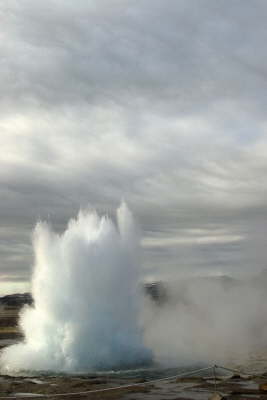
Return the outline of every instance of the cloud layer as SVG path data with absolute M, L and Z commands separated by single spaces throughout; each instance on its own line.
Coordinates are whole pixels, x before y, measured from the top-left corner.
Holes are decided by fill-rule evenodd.
M 144 267 L 146 277 L 164 276 L 189 270 L 199 273 L 220 274 L 241 271 L 249 272 L 265 267 L 266 230 L 265 225 L 267 190 L 266 177 L 267 163 L 266 97 L 267 76 L 266 72 L 267 6 L 264 0 L 230 2 L 206 0 L 131 1 L 111 0 L 78 2 L 49 0 L 42 4 L 32 0 L 12 1 L 0 6 L 1 23 L 0 78 L 1 87 L 0 106 L 0 133 L 1 137 L 0 176 L 1 257 L 0 274 L 2 282 L 27 282 L 31 268 L 31 231 L 37 219 L 49 218 L 57 231 L 62 231 L 66 222 L 79 208 L 89 204 L 112 215 L 121 198 L 125 198 L 139 220 L 144 234 Z

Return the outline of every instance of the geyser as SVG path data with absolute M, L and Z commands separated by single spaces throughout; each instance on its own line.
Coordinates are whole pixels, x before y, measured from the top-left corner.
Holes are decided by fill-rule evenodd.
M 96 212 L 81 211 L 76 219 L 70 221 L 64 234 L 55 234 L 47 223 L 41 222 L 37 224 L 33 237 L 35 256 L 35 263 L 32 280 L 32 292 L 34 300 L 34 307 L 25 307 L 20 318 L 20 325 L 25 337 L 24 342 L 6 348 L 1 355 L 1 370 L 40 370 L 71 371 L 128 367 L 146 362 L 150 357 L 150 351 L 144 347 L 142 329 L 139 322 L 140 301 L 139 284 L 140 273 L 138 260 L 139 240 L 132 216 L 126 205 L 122 204 L 117 213 L 117 226 L 106 216 L 100 218 Z

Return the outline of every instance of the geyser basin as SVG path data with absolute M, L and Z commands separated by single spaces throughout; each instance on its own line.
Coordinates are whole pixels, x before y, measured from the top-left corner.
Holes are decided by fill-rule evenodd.
M 35 370 L 73 371 L 118 368 L 140 365 L 150 360 L 150 351 L 144 347 L 142 329 L 139 323 L 140 298 L 138 287 L 140 273 L 138 260 L 139 242 L 133 218 L 126 205 L 122 204 L 117 213 L 117 226 L 107 217 L 99 217 L 96 212 L 81 211 L 76 219 L 70 221 L 65 232 L 60 235 L 53 232 L 48 224 L 44 222 L 38 223 L 34 232 L 33 241 L 35 256 L 35 264 L 32 280 L 32 290 L 34 301 L 34 307 L 26 307 L 21 314 L 20 326 L 25 336 L 25 342 L 5 348 L 0 359 L 1 369 L 6 371 L 30 369 Z

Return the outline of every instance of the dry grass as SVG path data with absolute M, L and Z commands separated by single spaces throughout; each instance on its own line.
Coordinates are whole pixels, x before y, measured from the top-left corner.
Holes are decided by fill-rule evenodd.
M 18 327 L 18 323 L 19 313 L 20 309 L 15 307 L 1 307 L 0 310 L 0 340 L 11 339 L 16 339 L 21 337 L 21 334 Z
M 1 307 L 0 312 L 0 329 L 12 327 L 16 327 L 18 322 L 19 314 L 19 310 L 18 308 L 10 307 Z
M 13 333 L 18 333 L 19 331 L 19 330 L 17 326 L 9 326 L 3 327 L 5 326 L 0 326 L 0 333 L 8 333 L 12 334 Z

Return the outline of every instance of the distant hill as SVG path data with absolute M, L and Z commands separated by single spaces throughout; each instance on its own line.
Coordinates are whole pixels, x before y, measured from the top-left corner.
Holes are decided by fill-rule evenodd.
M 165 303 L 168 299 L 167 287 L 166 287 L 164 283 L 160 281 L 155 281 L 157 282 L 153 282 L 144 284 L 144 286 L 145 294 L 149 296 L 153 301 L 160 305 Z
M 0 306 L 11 307 L 17 307 L 19 308 L 27 304 L 30 305 L 34 302 L 30 293 L 21 293 L 23 294 L 19 294 L 5 295 L 7 296 L 0 297 Z
M 232 289 L 241 283 L 239 281 L 231 277 L 225 275 L 223 276 L 197 277 L 186 278 L 178 280 L 175 282 L 168 282 L 156 281 L 143 284 L 144 292 L 146 296 L 150 297 L 153 301 L 159 305 L 162 305 L 170 301 L 173 296 L 180 296 L 182 299 L 187 289 L 194 284 L 199 287 L 211 283 L 220 284 L 225 290 Z M 33 304 L 33 299 L 30 293 L 18 293 L 14 294 L 8 295 L 0 297 L 0 306 L 20 308 L 26 304 L 31 305 Z M 253 282 L 258 284 L 262 281 L 267 279 L 267 268 L 260 275 L 255 277 Z

